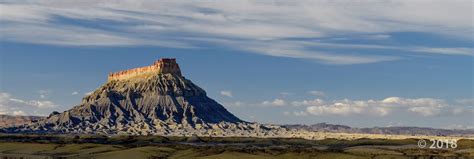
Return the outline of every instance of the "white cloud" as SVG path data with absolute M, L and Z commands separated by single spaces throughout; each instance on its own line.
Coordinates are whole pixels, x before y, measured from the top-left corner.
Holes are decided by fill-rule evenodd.
M 57 106 L 51 101 L 45 101 L 31 100 L 27 101 L 19 99 L 11 98 L 8 100 L 14 103 L 21 104 L 22 104 L 39 108 L 53 108 Z
M 317 99 L 312 100 L 308 100 L 296 101 L 292 101 L 291 104 L 293 106 L 297 106 L 295 107 L 302 106 L 307 106 L 322 105 L 326 102 L 325 101 L 321 99 L 315 98 Z
M 220 94 L 223 96 L 229 97 L 233 97 L 232 92 L 230 91 L 220 91 Z
M 474 56 L 474 49 L 472 48 L 429 48 L 423 47 L 421 48 L 417 48 L 413 49 L 413 51 L 418 52 L 432 53 L 436 54 L 453 55 L 461 55 Z
M 392 105 L 401 106 L 406 106 L 421 107 L 425 106 L 434 107 L 443 107 L 447 105 L 445 101 L 441 99 L 427 98 L 413 98 L 415 99 L 396 97 L 388 97 L 381 101 L 382 104 Z
M 357 102 L 348 101 L 350 100 L 344 100 L 346 101 L 337 102 L 330 104 L 332 105 L 328 105 L 310 106 L 306 108 L 307 112 L 313 115 L 343 115 L 356 114 L 360 114 L 365 111 L 367 107 L 366 103 L 355 101 Z
M 374 35 L 370 35 L 366 36 L 367 39 L 380 40 L 387 39 L 391 38 L 391 35 L 383 34 L 376 34 Z
M 440 108 L 434 107 L 412 107 L 407 109 L 409 110 L 409 111 L 420 114 L 424 116 L 432 116 L 440 114 L 441 110 Z
M 474 106 L 458 106 L 453 108 L 452 107 L 451 112 L 446 112 L 448 113 L 456 115 L 463 115 L 465 114 L 470 115 L 474 115 Z
M 77 95 L 78 93 L 79 92 L 75 91 L 70 94 L 72 95 Z
M 364 37 L 368 39 L 378 40 L 391 38 L 390 32 L 422 32 L 444 35 L 457 38 L 472 38 L 473 28 L 470 20 L 472 16 L 472 2 L 468 0 L 450 1 L 437 0 L 431 1 L 413 1 L 409 0 L 393 1 L 309 1 L 301 0 L 288 2 L 278 1 L 207 1 L 198 3 L 187 1 L 160 1 L 138 0 L 134 1 L 106 2 L 84 1 L 55 2 L 43 1 L 6 1 L 1 4 L 2 14 L 0 14 L 2 40 L 52 45 L 81 46 L 139 46 L 146 45 L 177 48 L 186 48 L 203 47 L 194 43 L 203 43 L 272 56 L 310 59 L 329 64 L 359 64 L 398 60 L 399 56 L 356 54 L 351 51 L 321 51 L 321 48 L 348 48 L 397 49 L 415 52 L 424 52 L 453 55 L 465 55 L 472 56 L 472 48 L 433 48 L 418 46 L 383 46 L 356 44 L 331 44 L 304 39 L 332 39 L 342 36 Z M 102 23 L 101 27 L 70 23 L 64 23 L 64 19 L 72 21 L 84 21 L 93 24 Z
M 274 101 L 263 101 L 261 104 L 261 106 L 284 106 L 286 105 L 286 101 L 282 99 L 277 98 L 277 99 L 272 100 Z
M 24 112 L 20 110 L 21 111 L 13 111 L 13 114 L 11 115 L 18 116 L 24 116 L 28 115 Z
M 54 102 L 46 100 L 24 100 L 12 97 L 10 94 L 4 92 L 0 92 L 0 114 L 13 114 L 11 115 L 19 114 L 28 114 L 33 111 L 44 109 L 49 109 L 57 107 L 57 106 Z
M 316 90 L 311 90 L 313 91 L 309 91 L 308 93 L 315 96 L 319 97 L 323 97 L 326 96 L 325 92 Z
M 467 105 L 474 106 L 474 98 L 466 98 L 462 99 L 458 99 L 457 98 L 456 103 L 463 105 Z
M 301 58 L 310 59 L 318 61 L 322 63 L 339 65 L 360 64 L 373 63 L 387 61 L 392 61 L 400 58 L 392 56 L 368 55 L 356 55 L 338 54 L 329 52 L 317 51 L 317 49 L 310 49 L 310 47 L 305 44 L 293 43 L 286 41 L 282 42 L 276 41 L 267 41 L 263 42 L 255 41 L 251 43 L 245 43 L 240 45 L 234 41 L 228 44 L 234 43 L 234 45 L 239 45 L 243 49 L 252 52 L 267 55 L 279 57 L 297 58 Z
M 87 96 L 93 94 L 94 91 L 92 91 L 88 92 L 85 93 L 83 94 Z
M 67 26 L 58 25 L 53 27 L 47 25 L 45 26 L 32 26 L 28 25 L 19 27 L 15 25 L 5 24 L 0 30 L 5 41 L 6 40 L 39 44 L 61 45 L 68 46 L 126 46 L 147 45 L 178 48 L 185 48 L 190 46 L 176 42 L 159 41 L 150 39 L 140 39 L 129 37 L 115 33 L 96 29 Z M 41 38 L 43 40 L 35 40 L 31 37 Z
M 292 106 L 307 106 L 306 111 L 310 114 L 319 116 L 324 115 L 341 115 L 345 116 L 352 115 L 363 115 L 385 116 L 395 112 L 401 113 L 405 112 L 412 113 L 423 116 L 450 115 L 454 115 L 465 114 L 474 115 L 474 108 L 470 107 L 466 107 L 449 104 L 444 100 L 431 98 L 413 98 L 391 97 L 380 100 L 351 100 L 347 99 L 341 100 L 336 100 L 328 102 L 321 99 L 297 101 L 292 102 Z

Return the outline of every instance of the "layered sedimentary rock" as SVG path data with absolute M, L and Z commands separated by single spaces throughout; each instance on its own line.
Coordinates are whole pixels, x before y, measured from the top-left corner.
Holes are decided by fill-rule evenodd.
M 108 79 L 109 81 L 114 80 L 124 80 L 134 78 L 145 78 L 148 76 L 152 76 L 158 74 L 172 74 L 177 76 L 181 76 L 181 72 L 179 66 L 176 62 L 176 59 L 172 58 L 163 58 L 154 62 L 153 65 L 137 68 L 121 71 L 109 74 Z
M 7 132 L 57 133 L 104 134 L 130 134 L 185 135 L 214 135 L 218 136 L 235 135 L 249 135 L 257 133 L 268 133 L 269 126 L 246 122 L 241 120 L 229 112 L 221 105 L 207 96 L 205 91 L 181 75 L 181 71 L 175 59 L 161 59 L 149 66 L 109 74 L 107 82 L 90 94 L 83 98 L 82 103 L 62 113 L 53 113 L 44 120 L 25 126 L 6 129 Z

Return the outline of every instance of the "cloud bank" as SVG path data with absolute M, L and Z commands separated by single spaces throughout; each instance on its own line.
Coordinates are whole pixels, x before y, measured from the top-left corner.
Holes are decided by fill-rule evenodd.
M 0 114 L 17 115 L 36 115 L 35 112 L 42 109 L 49 109 L 56 108 L 57 106 L 54 102 L 46 100 L 25 100 L 12 97 L 9 93 L 1 92 L 0 93 Z
M 401 115 L 405 115 L 422 117 L 445 116 L 470 115 L 474 115 L 474 106 L 472 103 L 472 99 L 460 99 L 453 102 L 448 102 L 444 99 L 428 98 L 414 98 L 392 97 L 388 97 L 380 100 L 375 100 L 371 99 L 367 100 L 353 100 L 349 99 L 327 100 L 318 98 L 312 99 L 297 100 L 289 101 L 281 98 L 277 98 L 273 100 L 268 100 L 258 103 L 244 103 L 240 101 L 232 103 L 227 103 L 224 105 L 242 107 L 242 106 L 267 108 L 272 107 L 277 107 L 284 108 L 283 115 L 306 116 L 310 115 L 319 116 L 369 116 L 380 117 L 392 115 L 398 116 Z
M 306 112 L 312 115 L 320 116 L 329 115 L 339 115 L 343 116 L 356 115 L 362 115 L 385 116 L 395 113 L 412 113 L 419 116 L 453 115 L 467 114 L 474 115 L 474 107 L 471 105 L 455 105 L 447 103 L 446 100 L 430 98 L 413 98 L 391 97 L 380 100 L 352 100 L 348 99 L 329 101 L 325 101 L 320 99 L 316 99 L 312 101 L 306 101 L 306 100 L 299 102 L 297 101 L 293 102 L 295 106 L 306 106 Z

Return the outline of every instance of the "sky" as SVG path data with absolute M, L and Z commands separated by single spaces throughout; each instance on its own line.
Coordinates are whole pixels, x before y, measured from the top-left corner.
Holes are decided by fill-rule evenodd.
M 87 1 L 18 1 L 0 0 L 0 114 L 19 115 L 47 115 L 54 111 L 65 111 L 80 103 L 84 96 L 106 82 L 108 73 L 152 64 L 155 60 L 165 57 L 176 57 L 184 76 L 207 91 L 208 96 L 216 100 L 232 113 L 244 120 L 263 123 L 284 124 L 313 124 L 322 122 L 360 127 L 413 126 L 458 129 L 474 128 L 474 88 L 473 81 L 474 32 L 473 1 L 467 0 L 442 1 L 438 0 L 362 1 L 330 0 L 308 1 L 303 0 L 289 1 L 266 0 L 262 1 L 213 1 L 162 1 L 138 0 L 105 2 Z

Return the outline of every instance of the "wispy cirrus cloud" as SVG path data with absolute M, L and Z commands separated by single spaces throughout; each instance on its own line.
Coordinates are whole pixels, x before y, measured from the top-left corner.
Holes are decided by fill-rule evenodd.
M 359 64 L 398 60 L 403 58 L 395 55 L 383 55 L 355 54 L 349 51 L 340 49 L 395 49 L 412 53 L 428 53 L 450 55 L 472 56 L 472 48 L 466 47 L 451 48 L 447 47 L 409 46 L 402 45 L 398 46 L 352 43 L 333 43 L 326 40 L 344 36 L 354 36 L 369 40 L 386 40 L 392 38 L 391 33 L 398 32 L 421 32 L 471 40 L 473 31 L 471 20 L 472 14 L 471 1 L 408 1 L 294 1 L 290 2 L 276 1 L 209 1 L 196 3 L 187 1 L 161 1 L 139 0 L 135 1 L 106 2 L 84 1 L 52 2 L 48 1 L 5 1 L 0 4 L 2 10 L 0 15 L 2 40 L 18 42 L 50 45 L 107 47 L 128 46 L 152 46 L 176 48 L 194 48 L 205 47 L 200 43 L 253 53 L 280 57 L 309 59 L 328 64 Z
M 178 42 L 154 40 L 152 39 L 142 39 L 102 30 L 72 26 L 56 25 L 58 26 L 44 25 L 25 25 L 27 24 L 20 25 L 10 24 L 6 23 L 0 30 L 2 36 L 5 40 L 30 43 L 54 45 L 69 46 L 127 46 L 146 45 L 167 47 L 180 48 L 187 48 L 192 46 Z M 36 40 L 41 39 L 43 40 Z
M 436 54 L 453 55 L 461 55 L 474 56 L 474 48 L 465 48 L 461 47 L 455 48 L 434 48 L 420 47 L 422 48 L 417 48 L 413 49 L 413 51 L 418 52 L 432 53 Z

